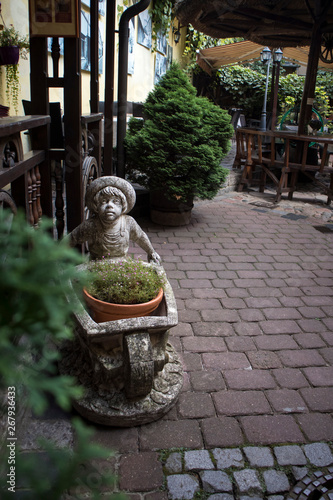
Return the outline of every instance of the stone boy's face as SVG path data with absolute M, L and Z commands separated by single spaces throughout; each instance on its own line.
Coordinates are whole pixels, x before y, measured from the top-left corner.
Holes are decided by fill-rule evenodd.
M 115 221 L 122 213 L 123 209 L 121 199 L 117 196 L 104 194 L 99 197 L 97 205 L 97 211 L 98 215 L 102 221 L 106 223 Z

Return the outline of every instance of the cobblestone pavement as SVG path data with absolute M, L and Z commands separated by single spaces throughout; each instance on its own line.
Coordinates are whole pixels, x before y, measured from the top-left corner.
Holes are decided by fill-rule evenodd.
M 159 227 L 146 220 L 140 221 L 161 256 L 177 300 L 179 323 L 170 333 L 170 340 L 181 357 L 184 368 L 184 386 L 176 406 L 159 421 L 139 427 L 120 429 L 97 426 L 95 441 L 116 451 L 115 458 L 95 464 L 97 468 L 115 470 L 118 478 L 115 489 L 126 491 L 131 500 L 157 500 L 203 498 L 230 500 L 301 498 L 332 498 L 333 434 L 333 229 L 332 209 L 326 206 L 318 193 L 297 194 L 293 202 L 283 200 L 277 207 L 268 191 L 263 196 L 253 191 L 245 193 L 221 192 L 214 201 L 195 203 L 191 225 L 180 228 Z M 71 445 L 73 437 L 67 416 L 51 412 L 46 419 L 28 421 L 20 439 L 26 450 L 37 450 L 36 435 L 42 433 Z M 311 492 L 317 488 L 321 492 L 311 497 Z

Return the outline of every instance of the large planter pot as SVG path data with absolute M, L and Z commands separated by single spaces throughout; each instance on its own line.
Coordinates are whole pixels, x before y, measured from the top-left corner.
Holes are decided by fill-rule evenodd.
M 18 63 L 19 59 L 19 50 L 20 50 L 18 46 L 10 46 L 8 47 L 0 47 L 0 65 L 14 65 Z
M 150 192 L 150 217 L 152 221 L 157 224 L 171 226 L 180 226 L 189 224 L 191 217 L 191 213 L 193 206 L 193 196 L 190 196 L 185 202 L 182 200 L 169 200 L 164 194 L 163 190 L 158 190 Z
M 92 318 L 96 323 L 99 323 L 123 319 L 147 316 L 156 309 L 162 300 L 163 296 L 163 289 L 161 288 L 157 296 L 149 302 L 138 304 L 132 304 L 128 305 L 108 303 L 97 299 L 92 296 L 84 289 L 83 290 L 84 298 L 88 307 L 90 310 Z

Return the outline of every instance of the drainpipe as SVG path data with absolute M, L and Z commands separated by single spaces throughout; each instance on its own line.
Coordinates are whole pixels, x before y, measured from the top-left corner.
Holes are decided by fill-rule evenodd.
M 133 5 L 124 11 L 121 17 L 119 25 L 119 51 L 118 74 L 118 100 L 117 123 L 117 176 L 124 178 L 125 176 L 125 165 L 124 140 L 126 133 L 126 122 L 127 100 L 127 84 L 128 62 L 129 23 L 132 18 L 137 15 L 148 7 L 150 3 L 150 0 L 140 0 L 138 3 Z

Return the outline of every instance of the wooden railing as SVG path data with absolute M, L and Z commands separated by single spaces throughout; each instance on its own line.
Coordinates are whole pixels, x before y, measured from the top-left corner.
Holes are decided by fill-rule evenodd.
M 326 134 L 313 136 L 307 135 L 300 135 L 287 131 L 262 131 L 245 128 L 237 128 L 236 133 L 237 150 L 233 168 L 243 168 L 238 190 L 242 191 L 243 187 L 258 182 L 260 191 L 263 192 L 268 175 L 276 187 L 275 202 L 279 202 L 283 193 L 288 193 L 288 198 L 292 199 L 294 191 L 297 190 L 297 184 L 298 174 L 301 172 L 321 187 L 323 193 L 328 194 L 327 204 L 330 204 L 333 197 L 333 167 L 328 165 L 329 156 L 333 154 L 333 136 Z M 329 187 L 314 175 L 317 173 L 330 175 L 330 182 Z M 260 180 L 253 179 L 257 166 L 260 170 Z
M 27 116 L 23 117 L 6 117 L 0 119 L 0 175 L 1 205 L 10 207 L 14 212 L 18 206 L 24 209 L 30 225 L 37 226 L 44 210 L 43 199 L 48 200 L 45 208 L 46 214 L 50 216 L 51 198 L 51 178 L 47 160 L 47 126 L 50 122 L 50 116 Z M 24 155 L 20 133 L 27 130 L 31 133 L 36 133 L 41 149 L 31 150 Z

